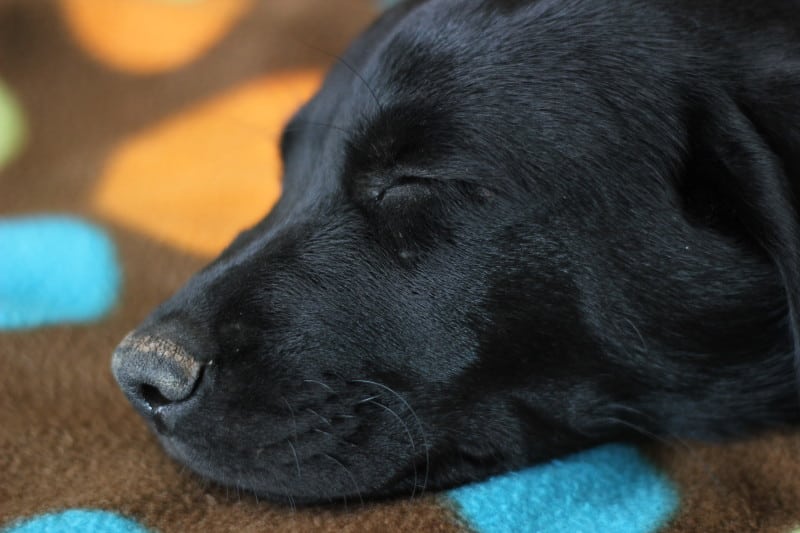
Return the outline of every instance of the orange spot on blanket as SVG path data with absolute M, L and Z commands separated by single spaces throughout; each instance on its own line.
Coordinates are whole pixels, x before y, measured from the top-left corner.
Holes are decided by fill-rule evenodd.
M 247 10 L 253 4 L 253 0 L 201 0 L 179 2 L 162 0 L 60 0 L 59 4 L 65 20 L 75 39 L 95 58 L 118 69 L 140 74 L 154 73 L 176 68 L 185 64 L 199 56 L 216 43 Z
M 321 81 L 321 71 L 305 70 L 274 75 L 255 81 L 181 113 L 124 142 L 112 153 L 93 195 L 93 206 L 102 214 L 121 224 L 186 250 L 204 255 L 214 255 L 226 246 L 240 230 L 253 224 L 265 215 L 279 197 L 281 165 L 277 145 L 281 129 L 298 107 L 311 96 Z

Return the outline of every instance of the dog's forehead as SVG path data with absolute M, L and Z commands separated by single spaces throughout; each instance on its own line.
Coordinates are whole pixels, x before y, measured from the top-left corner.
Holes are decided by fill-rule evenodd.
M 355 173 L 381 172 L 408 165 L 419 171 L 425 168 L 431 169 L 449 157 L 465 152 L 468 147 L 467 125 L 477 126 L 477 116 L 461 106 L 453 91 L 454 84 L 449 61 L 433 50 L 406 55 L 389 50 L 365 66 L 338 65 L 330 74 L 322 89 L 286 128 L 287 132 L 297 133 L 295 143 L 288 142 L 290 135 L 285 135 L 283 144 L 294 148 L 288 158 L 284 180 L 285 189 L 295 180 L 303 180 L 306 190 L 315 186 L 319 192 Z M 413 73 L 430 72 L 420 80 Z
M 586 48 L 561 34 L 562 18 L 539 12 L 553 2 L 492 2 L 477 0 L 460 3 L 461 9 L 450 9 L 447 2 L 422 2 L 409 6 L 388 25 L 379 23 L 334 65 L 321 90 L 288 129 L 303 130 L 284 179 L 284 193 L 298 201 L 318 200 L 342 189 L 350 175 L 394 171 L 407 164 L 413 176 L 427 169 L 434 175 L 444 167 L 477 170 L 481 175 L 507 176 L 509 166 L 529 166 L 532 174 L 546 178 L 573 164 L 606 158 L 604 144 L 596 141 L 609 133 L 602 128 L 606 100 L 598 95 L 608 84 L 579 76 L 589 60 L 577 52 Z M 602 56 L 597 46 L 588 48 Z M 564 64 L 565 57 L 576 64 Z

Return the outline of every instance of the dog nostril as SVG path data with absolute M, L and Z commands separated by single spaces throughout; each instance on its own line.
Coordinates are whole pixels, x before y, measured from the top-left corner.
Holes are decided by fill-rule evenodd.
M 139 395 L 146 403 L 150 409 L 155 410 L 163 406 L 168 405 L 177 401 L 182 401 L 192 396 L 203 377 L 205 366 L 201 366 L 192 385 L 185 398 L 181 398 L 177 400 L 173 400 L 166 397 L 157 386 L 144 383 L 139 387 Z
M 142 384 L 139 390 L 140 395 L 151 409 L 155 409 L 162 406 L 173 403 L 163 395 L 156 387 L 146 384 Z

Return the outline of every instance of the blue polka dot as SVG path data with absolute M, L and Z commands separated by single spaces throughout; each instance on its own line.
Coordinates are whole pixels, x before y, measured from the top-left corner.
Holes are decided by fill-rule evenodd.
M 96 510 L 73 509 L 61 512 L 46 514 L 23 521 L 11 526 L 6 533 L 133 533 L 149 533 L 149 530 L 143 527 L 132 520 L 111 512 Z
M 0 220 L 0 330 L 27 328 L 50 324 L 86 322 L 100 318 L 112 308 L 117 298 L 121 277 L 114 247 L 110 239 L 99 228 L 74 218 L 53 216 Z
M 557 461 L 490 479 L 484 482 L 462 487 L 449 492 L 463 518 L 480 533 L 506 533 L 535 531 L 539 533 L 645 533 L 655 531 L 669 519 L 678 506 L 678 496 L 672 484 L 642 457 L 635 448 L 622 445 L 606 445 Z

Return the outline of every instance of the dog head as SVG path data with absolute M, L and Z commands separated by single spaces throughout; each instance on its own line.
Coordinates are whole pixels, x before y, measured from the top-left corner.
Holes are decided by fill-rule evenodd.
M 318 93 L 288 124 L 280 144 L 285 166 L 282 198 L 265 219 L 243 233 L 217 258 L 127 337 L 114 354 L 113 372 L 131 401 L 150 422 L 168 453 L 204 476 L 269 496 L 310 502 L 365 495 L 411 494 L 461 483 L 610 440 L 643 434 L 710 438 L 733 435 L 795 419 L 790 275 L 796 271 L 794 212 L 785 193 L 790 157 L 768 139 L 782 131 L 767 106 L 748 105 L 724 78 L 731 66 L 682 36 L 673 17 L 615 2 L 601 10 L 590 2 L 452 2 L 443 0 L 410 4 L 390 11 L 362 36 L 332 70 Z M 752 81 L 752 99 L 767 88 Z M 760 119 L 778 129 L 759 128 Z

